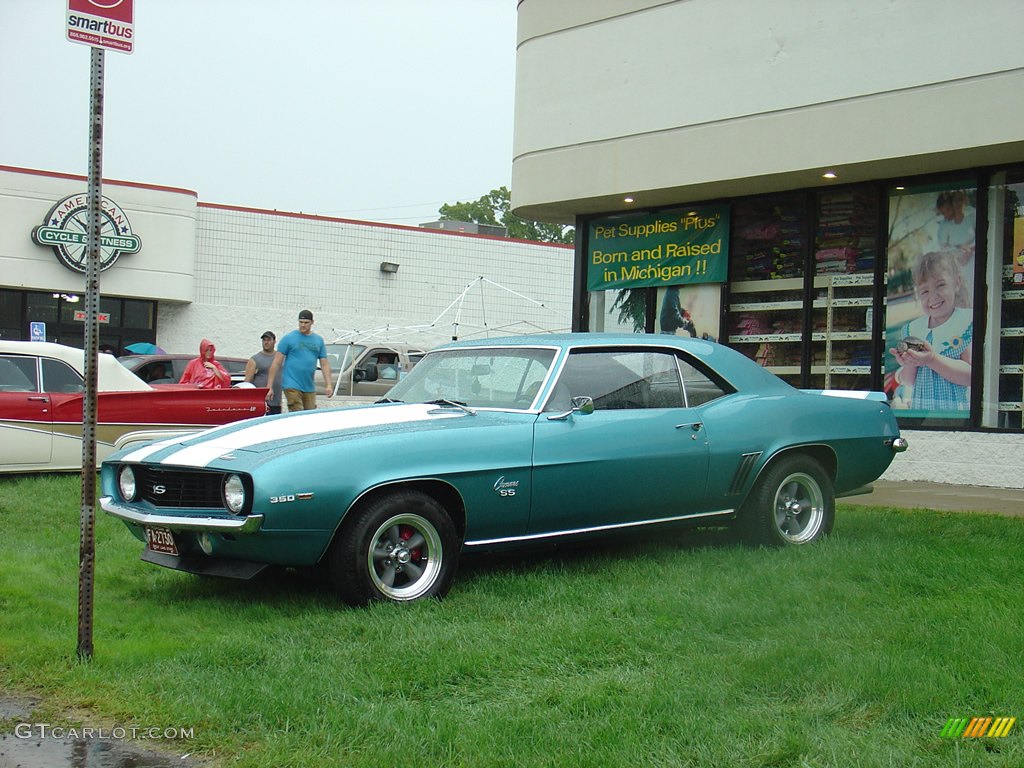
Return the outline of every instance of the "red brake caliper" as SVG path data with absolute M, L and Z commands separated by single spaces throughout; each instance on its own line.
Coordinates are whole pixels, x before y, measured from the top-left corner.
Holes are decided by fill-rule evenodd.
M 404 542 L 409 540 L 415 534 L 415 529 L 408 525 L 401 525 L 399 533 L 400 539 Z M 415 548 L 410 551 L 410 557 L 412 562 L 420 562 L 422 555 L 420 548 Z

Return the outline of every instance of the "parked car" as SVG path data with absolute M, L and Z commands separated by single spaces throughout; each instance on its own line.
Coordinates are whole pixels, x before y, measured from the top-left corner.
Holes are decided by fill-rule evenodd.
M 131 355 L 124 355 L 117 358 L 127 368 L 137 374 L 142 380 L 152 384 L 178 383 L 181 378 L 188 363 L 195 358 L 197 354 L 165 354 Z M 230 373 L 232 385 L 243 382 L 248 358 L 222 357 L 215 358 Z
M 342 397 L 363 398 L 370 402 L 383 396 L 421 360 L 426 352 L 422 349 L 405 343 L 372 341 L 374 342 L 334 342 L 326 345 L 332 373 L 335 394 Z M 318 366 L 314 376 L 318 395 L 327 394 L 322 372 Z
M 0 473 L 12 472 L 81 470 L 82 432 L 84 353 L 79 349 L 51 343 L 0 341 Z M 266 413 L 266 389 L 246 388 L 203 390 L 177 386 L 153 387 L 141 380 L 109 354 L 98 355 L 96 451 L 99 460 L 121 447 L 173 434 L 180 435 Z
M 866 492 L 905 445 L 883 393 L 825 393 L 796 390 L 733 349 L 708 341 L 655 335 L 568 334 L 460 342 L 431 351 L 379 404 L 291 414 L 221 428 L 120 453 L 103 463 L 101 506 L 147 543 L 141 559 L 183 571 L 248 578 L 270 565 L 323 566 L 331 585 L 346 602 L 358 606 L 372 600 L 407 601 L 444 595 L 450 587 L 460 553 L 672 524 L 735 525 L 751 543 L 784 546 L 806 545 L 831 532 L 837 496 Z

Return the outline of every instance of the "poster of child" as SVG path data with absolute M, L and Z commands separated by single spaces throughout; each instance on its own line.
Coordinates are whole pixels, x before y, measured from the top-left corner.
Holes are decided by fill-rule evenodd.
M 894 191 L 889 202 L 888 280 L 887 284 L 885 386 L 893 408 L 904 410 L 906 416 L 926 418 L 967 418 L 970 406 L 975 240 L 976 222 L 972 188 L 953 186 Z
M 721 303 L 721 284 L 705 283 L 693 285 L 674 285 L 658 290 L 658 322 L 657 329 L 660 334 L 679 335 L 716 341 L 719 335 Z

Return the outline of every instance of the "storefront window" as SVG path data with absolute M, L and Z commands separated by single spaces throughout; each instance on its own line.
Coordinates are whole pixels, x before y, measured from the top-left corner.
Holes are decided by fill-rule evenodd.
M 988 239 L 989 262 L 988 281 L 991 286 L 986 347 L 998 351 L 998 366 L 986 368 L 982 416 L 982 425 L 1017 430 L 1023 429 L 1024 403 L 1024 170 L 997 174 L 990 189 Z
M 56 324 L 59 318 L 58 310 L 59 302 L 59 295 L 55 296 L 49 293 L 28 292 L 27 297 L 27 321 L 32 322 L 42 322 Z
M 821 191 L 816 196 L 813 274 L 810 386 L 814 388 L 855 390 L 870 390 L 874 356 L 873 337 L 874 273 L 877 259 L 878 191 L 873 185 Z
M 101 296 L 100 299 L 99 309 L 100 313 L 107 316 L 107 321 L 105 324 L 112 326 L 122 326 L 122 300 L 118 298 L 105 297 Z
M 691 285 L 671 286 L 658 290 L 657 303 L 658 333 L 699 338 L 717 341 L 720 334 L 721 300 L 722 287 L 718 284 Z
M 974 288 L 976 213 L 976 188 L 967 180 L 957 183 L 890 190 L 888 220 L 885 388 L 900 419 L 914 419 L 920 426 L 966 424 L 970 422 L 975 293 Z
M 732 247 L 729 256 L 730 289 L 729 296 L 728 343 L 769 370 L 798 387 L 801 383 L 804 319 L 804 266 L 807 254 L 806 194 L 786 194 L 743 199 L 736 202 L 733 208 Z
M 590 292 L 590 306 L 589 327 L 593 332 L 626 333 L 644 333 L 646 326 L 648 289 L 644 288 Z
M 15 291 L 0 289 L 0 338 L 10 340 L 20 340 L 22 335 L 21 326 L 22 293 Z
M 85 312 L 84 303 L 80 294 L 64 294 L 61 298 L 59 306 L 61 322 L 67 323 L 82 322 L 76 318 L 76 313 Z
M 151 301 L 124 299 L 124 315 L 123 326 L 126 328 L 150 330 L 154 327 L 153 317 L 155 304 Z

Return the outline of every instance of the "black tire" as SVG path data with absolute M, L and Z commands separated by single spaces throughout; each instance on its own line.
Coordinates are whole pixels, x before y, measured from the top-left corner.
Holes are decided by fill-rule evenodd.
M 784 456 L 768 466 L 758 479 L 740 514 L 740 524 L 746 540 L 752 545 L 779 546 L 796 546 L 811 543 L 829 534 L 833 527 L 835 512 L 834 494 L 831 480 L 818 462 L 805 455 Z
M 458 535 L 446 510 L 434 499 L 417 491 L 396 491 L 381 497 L 353 511 L 336 535 L 328 556 L 328 570 L 331 586 L 347 604 L 361 607 L 372 601 L 406 602 L 427 598 L 442 598 L 449 590 L 457 567 Z

